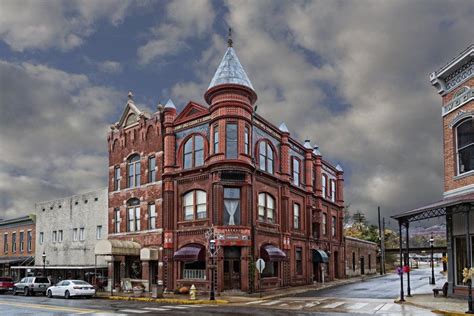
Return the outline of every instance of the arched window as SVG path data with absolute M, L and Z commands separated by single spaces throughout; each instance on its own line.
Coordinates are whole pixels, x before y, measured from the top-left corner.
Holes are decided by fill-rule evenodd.
M 267 172 L 273 174 L 274 166 L 274 155 L 273 150 L 269 143 L 266 141 L 261 141 L 259 145 L 259 169 Z
M 140 186 L 140 178 L 141 174 L 140 167 L 140 156 L 138 155 L 132 155 L 128 160 L 128 186 L 129 188 L 136 187 Z
M 207 195 L 205 191 L 199 190 L 194 190 L 187 193 L 183 196 L 183 208 L 184 220 L 188 221 L 190 220 L 203 219 L 207 217 L 207 207 L 206 203 L 207 199 Z
M 266 193 L 261 193 L 259 194 L 258 203 L 258 216 L 259 220 L 268 222 L 273 223 L 275 222 L 275 200 L 270 194 Z
M 469 171 L 474 170 L 474 130 L 473 119 L 471 118 L 461 123 L 457 128 L 457 146 L 458 168 L 458 175 Z
M 192 137 L 187 140 L 184 146 L 184 168 L 186 169 L 200 166 L 204 164 L 204 141 L 202 136 L 197 135 L 193 135 Z
M 131 199 L 127 202 L 127 231 L 129 232 L 140 231 L 141 227 L 140 226 L 140 203 L 139 199 L 135 198 Z

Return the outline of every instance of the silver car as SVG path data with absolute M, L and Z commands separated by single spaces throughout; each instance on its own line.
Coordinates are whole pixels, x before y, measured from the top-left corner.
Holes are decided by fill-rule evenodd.
M 48 278 L 44 277 L 25 277 L 18 282 L 14 284 L 13 291 L 13 295 L 17 295 L 18 293 L 22 293 L 26 296 L 30 295 L 34 295 L 38 293 L 45 295 L 47 289 L 51 284 Z

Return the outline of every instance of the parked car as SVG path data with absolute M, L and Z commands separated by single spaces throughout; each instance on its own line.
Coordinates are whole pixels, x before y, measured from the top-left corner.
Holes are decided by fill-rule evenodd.
M 51 298 L 55 296 L 63 297 L 67 299 L 71 297 L 75 296 L 79 297 L 80 296 L 89 298 L 95 295 L 96 291 L 92 285 L 84 281 L 80 280 L 63 280 L 55 285 L 51 286 L 47 289 L 47 296 Z
M 16 295 L 18 293 L 22 293 L 26 296 L 30 295 L 34 295 L 38 293 L 46 294 L 46 290 L 51 284 L 48 278 L 44 277 L 40 277 L 26 277 L 20 280 L 20 282 L 14 284 L 13 291 L 13 295 Z
M 14 285 L 13 279 L 10 277 L 0 277 L 0 293 L 4 293 L 5 292 L 10 291 L 13 289 Z

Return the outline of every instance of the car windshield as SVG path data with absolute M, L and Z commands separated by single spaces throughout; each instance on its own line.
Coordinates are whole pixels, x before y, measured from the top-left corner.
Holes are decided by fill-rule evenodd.
M 35 283 L 49 283 L 49 280 L 47 278 L 43 277 L 39 277 L 35 278 L 34 284 Z
M 81 280 L 74 280 L 72 281 L 71 282 L 78 285 L 88 285 L 90 284 L 86 282 Z

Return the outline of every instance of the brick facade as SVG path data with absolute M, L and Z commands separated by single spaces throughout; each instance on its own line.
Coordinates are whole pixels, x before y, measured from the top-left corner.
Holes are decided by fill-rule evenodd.
M 251 291 L 258 290 L 259 284 L 254 265 L 259 257 L 269 255 L 266 247 L 271 246 L 279 249 L 286 258 L 266 260 L 269 267 L 261 284 L 263 289 L 305 284 L 321 280 L 321 265 L 325 266 L 326 280 L 344 277 L 343 204 L 343 171 L 324 159 L 318 149 L 312 148 L 308 141 L 304 144 L 293 138 L 285 127 L 278 128 L 253 111 L 257 96 L 251 87 L 239 84 L 223 83 L 209 88 L 205 95 L 208 107 L 191 101 L 179 114 L 170 102 L 153 114 L 141 113 L 130 99 L 119 122 L 113 126 L 108 138 L 109 150 L 109 239 L 129 240 L 139 243 L 141 247 L 159 249 L 158 270 L 150 269 L 151 262 L 141 262 L 143 280 L 163 279 L 165 287 L 170 290 L 193 284 L 201 291 L 209 291 L 211 278 L 210 259 L 205 233 L 211 225 L 215 230 L 219 249 L 216 267 L 217 291 L 232 290 Z M 203 259 L 193 263 L 173 259 L 177 251 L 188 246 L 201 247 Z M 129 184 L 132 160 L 134 153 L 140 157 L 141 184 L 135 188 Z M 130 232 L 131 199 L 139 199 L 140 227 L 138 231 Z M 324 250 L 329 256 L 329 263 L 313 263 L 312 249 Z M 149 182 L 149 156 L 156 157 L 156 181 Z M 154 203 L 156 211 L 155 229 L 150 229 L 147 208 Z M 116 189 L 116 168 L 121 171 L 120 189 Z M 126 257 L 115 257 L 122 266 L 128 264 Z M 293 170 L 293 158 L 299 162 L 299 171 Z M 111 273 L 120 266 L 111 263 Z M 120 224 L 116 225 L 117 210 L 120 214 Z M 237 135 L 230 137 L 234 127 L 235 123 Z M 323 193 L 323 177 L 327 184 Z M 201 192 L 199 206 L 197 192 Z M 295 183 L 295 177 L 299 178 L 299 183 Z
M 345 270 L 346 276 L 351 277 L 363 275 L 376 274 L 377 243 L 366 241 L 351 237 L 344 237 L 345 243 Z

